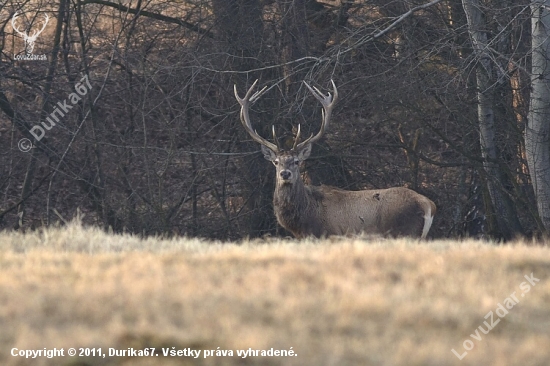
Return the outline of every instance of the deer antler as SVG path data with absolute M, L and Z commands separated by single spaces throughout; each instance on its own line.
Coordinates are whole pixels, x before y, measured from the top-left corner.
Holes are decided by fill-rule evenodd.
M 325 96 L 318 88 L 314 87 L 313 88 L 304 81 L 304 83 L 316 99 L 320 101 L 323 107 L 322 114 L 322 124 L 319 132 L 315 136 L 311 135 L 308 139 L 298 144 L 299 137 L 301 132 L 300 125 L 298 127 L 298 131 L 294 143 L 293 150 L 299 150 L 308 144 L 318 141 L 323 135 L 329 124 L 333 108 L 338 98 L 338 92 L 335 84 L 333 80 L 331 80 L 333 88 L 333 96 L 330 92 Z
M 42 27 L 39 31 L 34 32 L 30 37 L 31 38 L 36 39 L 38 35 L 42 33 L 44 30 L 49 20 L 49 17 L 47 13 L 44 13 L 44 17 L 45 19 L 44 23 Z
M 275 152 L 278 152 L 279 150 L 278 146 L 270 142 L 258 135 L 256 131 L 252 127 L 250 120 L 249 113 L 249 109 L 250 105 L 257 101 L 263 94 L 266 90 L 267 86 L 260 90 L 252 94 L 255 87 L 259 80 L 256 80 L 248 90 L 244 98 L 240 98 L 238 94 L 236 85 L 234 85 L 234 91 L 235 97 L 241 106 L 240 118 L 243 125 L 245 129 L 249 134 L 252 138 L 255 141 Z M 273 134 L 276 142 L 275 130 L 273 128 Z
M 24 40 L 26 45 L 29 48 L 28 53 L 32 53 L 37 37 L 42 33 L 46 26 L 49 20 L 49 16 L 45 13 L 44 14 L 45 20 L 43 25 L 41 29 L 33 32 L 30 36 L 25 32 L 21 32 L 18 28 L 15 23 L 15 21 L 18 17 L 18 12 L 16 12 L 12 18 L 11 22 L 13 30 L 14 29 Z
M 14 16 L 13 16 L 11 21 L 12 27 L 16 32 L 24 38 L 26 39 L 28 37 L 26 33 L 27 32 L 21 32 L 17 27 L 15 24 L 15 21 L 18 17 L 18 12 L 15 12 Z

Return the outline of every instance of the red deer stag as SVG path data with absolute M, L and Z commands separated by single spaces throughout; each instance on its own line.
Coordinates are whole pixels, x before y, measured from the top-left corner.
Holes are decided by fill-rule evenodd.
M 253 140 L 259 143 L 265 158 L 276 166 L 276 184 L 273 201 L 275 214 L 280 225 L 291 232 L 297 238 L 312 236 L 319 237 L 331 235 L 346 235 L 363 233 L 393 236 L 405 236 L 425 238 L 431 226 L 436 209 L 435 204 L 429 199 L 409 189 L 402 187 L 375 190 L 347 191 L 332 187 L 305 185 L 300 175 L 300 163 L 309 157 L 313 143 L 321 138 L 328 127 L 334 105 L 338 97 L 337 88 L 332 80 L 333 96 L 329 93 L 325 96 L 319 90 L 304 83 L 313 95 L 322 105 L 322 123 L 319 133 L 300 142 L 300 125 L 291 150 L 285 151 L 275 144 L 270 142 L 258 135 L 252 127 L 249 115 L 250 105 L 257 101 L 266 90 L 267 86 L 258 92 L 253 93 L 258 80 L 256 80 L 243 98 L 239 97 L 236 86 L 234 86 L 235 97 L 241 106 L 240 116 L 242 124 Z M 277 141 L 273 127 L 273 138 Z

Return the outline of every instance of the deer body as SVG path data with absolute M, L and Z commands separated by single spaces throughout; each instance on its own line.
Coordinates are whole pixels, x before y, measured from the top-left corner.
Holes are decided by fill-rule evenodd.
M 306 186 L 300 181 L 292 187 L 276 187 L 273 202 L 276 216 L 280 225 L 292 233 L 295 237 L 300 238 L 311 236 L 319 237 L 331 235 L 345 235 L 362 233 L 396 236 L 426 237 L 436 209 L 432 201 L 410 189 L 399 187 L 378 190 L 346 191 L 337 188 L 326 186 Z
M 241 122 L 252 138 L 260 144 L 265 158 L 276 166 L 276 185 L 273 202 L 275 214 L 280 225 L 289 231 L 297 238 L 312 236 L 319 237 L 331 235 L 374 234 L 394 236 L 408 236 L 425 238 L 431 226 L 436 209 L 435 204 L 426 197 L 406 188 L 398 187 L 376 190 L 347 191 L 332 187 L 305 185 L 300 176 L 300 164 L 308 158 L 311 152 L 312 143 L 321 137 L 329 123 L 332 110 L 338 95 L 336 87 L 333 82 L 334 98 L 330 93 L 326 97 L 317 89 L 305 84 L 312 93 L 323 105 L 323 119 L 320 132 L 300 143 L 300 125 L 293 148 L 289 151 L 283 151 L 276 145 L 259 136 L 252 128 L 248 112 L 249 104 L 257 100 L 264 92 L 266 88 L 252 94 L 256 81 L 248 91 L 244 98 L 240 98 L 235 87 L 235 95 L 241 106 Z

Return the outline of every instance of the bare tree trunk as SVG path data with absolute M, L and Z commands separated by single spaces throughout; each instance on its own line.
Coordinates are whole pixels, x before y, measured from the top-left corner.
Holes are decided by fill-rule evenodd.
M 462 2 L 468 23 L 468 28 L 471 40 L 477 60 L 476 76 L 478 107 L 478 120 L 480 132 L 480 143 L 484 169 L 487 175 L 487 185 L 498 229 L 503 238 L 508 239 L 521 232 L 519 221 L 514 211 L 512 202 L 502 189 L 503 185 L 502 172 L 498 164 L 499 157 L 497 151 L 495 117 L 493 108 L 494 94 L 495 90 L 493 80 L 492 60 L 489 51 L 486 29 L 486 24 L 480 6 L 480 0 L 462 0 Z
M 218 23 L 219 37 L 223 51 L 231 55 L 230 67 L 234 69 L 248 72 L 233 76 L 224 82 L 230 85 L 235 83 L 240 87 L 247 85 L 247 80 L 264 77 L 268 71 L 248 71 L 262 67 L 262 36 L 263 32 L 262 9 L 259 2 L 255 0 L 214 0 L 212 4 L 214 14 Z M 273 186 L 265 177 L 270 169 L 261 155 L 257 154 L 249 160 L 243 162 L 243 190 L 250 216 L 248 220 L 248 235 L 253 238 L 269 233 L 273 234 L 276 227 L 275 217 L 271 205 Z M 219 199 L 220 207 L 229 225 L 231 223 L 229 213 L 223 204 L 223 200 Z M 269 134 L 269 124 L 258 124 L 257 128 L 260 134 Z M 242 144 L 239 148 L 249 151 L 249 144 Z M 235 125 L 240 130 L 238 121 Z M 214 192 L 215 186 L 211 185 Z
M 63 18 L 65 15 L 66 0 L 63 0 L 59 2 L 57 22 L 54 37 L 53 47 L 51 55 L 51 60 L 48 67 L 48 72 L 46 78 L 46 82 L 42 97 L 42 105 L 40 118 L 40 122 L 45 119 L 47 115 L 46 111 L 50 105 L 49 95 L 51 91 L 56 69 L 60 45 L 61 34 L 63 26 Z M 38 153 L 36 149 L 32 149 L 32 156 L 27 169 L 21 193 L 21 199 L 27 196 L 32 189 L 36 166 L 36 161 Z M 46 203 L 46 224 L 49 225 L 50 221 L 49 199 Z M 18 213 L 21 219 L 24 214 L 24 202 L 18 208 Z M 51 176 L 50 186 L 55 175 Z
M 531 94 L 525 138 L 527 160 L 531 178 L 535 193 L 539 215 L 546 231 L 550 230 L 550 88 L 550 60 L 550 0 L 539 1 L 533 1 L 532 7 L 532 60 L 531 83 Z

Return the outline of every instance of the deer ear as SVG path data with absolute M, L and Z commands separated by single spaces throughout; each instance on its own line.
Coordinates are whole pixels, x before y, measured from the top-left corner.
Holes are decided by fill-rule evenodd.
M 310 155 L 312 148 L 312 144 L 309 144 L 309 143 L 303 147 L 298 153 L 298 159 L 301 161 L 303 161 L 307 159 Z
M 272 162 L 276 159 L 276 155 L 274 151 L 267 147 L 263 145 L 261 145 L 261 150 L 263 154 L 265 159 Z

